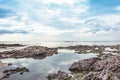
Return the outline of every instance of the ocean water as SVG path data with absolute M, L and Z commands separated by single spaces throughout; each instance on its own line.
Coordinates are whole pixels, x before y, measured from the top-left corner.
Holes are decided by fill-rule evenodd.
M 4 43 L 9 44 L 19 44 L 30 45 L 28 46 L 33 45 L 37 45 L 50 47 L 54 47 L 65 46 L 78 45 L 113 45 L 120 44 L 120 41 L 75 41 L 71 42 L 57 41 L 53 41 L 49 42 L 45 41 L 39 42 L 41 41 L 0 41 L 0 44 Z

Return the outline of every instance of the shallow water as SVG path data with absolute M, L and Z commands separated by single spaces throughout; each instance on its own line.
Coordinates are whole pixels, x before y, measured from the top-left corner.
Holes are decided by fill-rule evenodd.
M 25 73 L 22 75 L 17 74 L 11 75 L 9 79 L 4 79 L 7 80 L 46 80 L 47 75 L 50 73 L 57 72 L 59 70 L 65 71 L 69 73 L 68 69 L 71 64 L 76 61 L 86 59 L 93 57 L 96 57 L 97 55 L 92 53 L 86 54 L 80 54 L 74 53 L 74 51 L 73 50 L 63 49 L 64 50 L 59 50 L 59 54 L 56 54 L 52 56 L 46 57 L 46 58 L 41 60 L 39 59 L 26 58 L 18 59 L 8 58 L 10 59 L 3 59 L 0 61 L 7 63 L 13 63 L 12 67 L 26 67 L 31 71 L 26 73 Z

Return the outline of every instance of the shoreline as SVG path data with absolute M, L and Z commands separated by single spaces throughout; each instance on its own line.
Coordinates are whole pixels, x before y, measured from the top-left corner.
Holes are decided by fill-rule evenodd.
M 115 74 L 111 72 L 111 70 L 106 71 L 105 69 L 101 69 L 94 72 L 95 71 L 92 71 L 93 68 L 100 69 L 95 67 L 100 66 L 104 66 L 102 65 L 106 66 L 109 64 L 109 65 L 114 67 L 116 68 L 117 66 L 117 70 L 115 71 L 119 71 L 120 67 L 119 65 L 114 65 L 108 63 L 111 62 L 116 64 L 120 64 L 120 54 L 119 56 L 120 52 L 120 44 L 116 44 L 118 45 L 111 45 L 107 46 L 103 45 L 95 45 L 91 46 L 89 45 L 78 45 L 74 46 L 60 47 L 51 48 L 47 47 L 34 45 L 35 46 L 30 46 L 17 50 L 8 51 L 0 52 L 0 57 L 1 59 L 10 58 L 17 58 L 15 59 L 22 58 L 28 58 L 39 59 L 43 59 L 48 56 L 51 56 L 55 54 L 61 54 L 57 52 L 59 51 L 57 50 L 62 49 L 67 49 L 74 50 L 75 52 L 75 54 L 83 54 L 94 53 L 99 55 L 98 57 L 94 58 L 87 59 L 78 61 L 79 62 L 74 62 L 69 68 L 69 72 L 70 70 L 73 76 L 69 76 L 69 74 L 63 71 L 58 71 L 58 73 L 53 73 L 49 74 L 47 78 L 49 79 L 47 80 L 55 80 L 53 79 L 62 80 L 66 79 L 69 80 L 74 80 L 75 78 L 82 80 L 90 80 L 88 79 L 94 80 L 94 78 L 99 78 L 94 76 L 97 75 L 97 76 L 102 75 L 102 73 L 105 73 L 105 75 L 103 75 L 103 77 L 107 75 L 108 76 L 111 75 L 113 78 L 113 75 L 117 75 L 115 77 L 119 80 L 120 74 L 116 73 Z M 29 72 L 26 67 L 25 71 Z M 8 48 L 9 46 L 6 45 L 12 45 L 10 44 L 5 45 L 7 46 Z M 104 64 L 105 60 L 107 64 Z M 16 72 L 19 69 L 15 69 Z M 111 80 L 115 80 L 114 78 L 112 79 L 111 77 Z M 24 69 L 20 69 L 20 71 L 23 70 L 24 70 Z M 1 63 L 0 65 L 5 65 Z M 94 63 L 94 67 L 90 65 L 93 65 Z M 91 69 L 87 69 L 91 67 L 92 67 Z M 12 44 L 13 47 L 14 46 L 17 47 L 14 45 Z M 89 78 L 87 77 L 92 76 Z M 12 73 L 16 74 L 14 72 Z M 112 62 L 111 60 L 112 58 Z M 81 63 L 81 67 L 80 65 Z M 99 65 L 100 63 L 101 65 Z M 13 71 L 15 70 L 11 70 Z M 11 73 L 10 75 L 12 75 Z M 63 75 L 64 73 L 64 77 Z M 84 78 L 83 76 L 84 74 Z M 109 77 L 107 77 L 105 77 L 107 78 Z M 104 80 L 103 78 L 102 80 Z M 89 72 L 86 72 L 87 71 Z

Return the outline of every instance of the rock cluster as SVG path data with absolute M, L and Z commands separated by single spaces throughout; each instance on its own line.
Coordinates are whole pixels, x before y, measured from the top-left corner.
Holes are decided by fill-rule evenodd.
M 69 70 L 73 72 L 75 71 L 76 73 L 76 71 L 80 72 L 85 71 L 99 71 L 106 70 L 107 68 L 108 71 L 115 72 L 120 72 L 120 54 L 117 55 L 108 57 L 103 57 L 105 58 L 101 57 L 93 58 L 82 60 L 79 61 L 74 63 L 70 66 Z
M 25 72 L 30 72 L 28 71 L 30 70 L 25 67 L 21 68 L 17 68 L 15 69 L 5 70 L 3 72 L 3 74 L 0 80 L 2 80 L 6 78 L 9 78 L 10 76 L 10 75 L 18 73 L 23 74 Z
M 64 49 L 69 49 L 74 50 L 78 53 L 80 54 L 81 53 L 94 53 L 103 54 L 105 50 L 106 47 L 107 49 L 107 47 L 111 49 L 116 49 L 116 51 L 108 51 L 111 53 L 120 53 L 120 45 L 111 45 L 107 46 L 101 45 L 91 45 L 93 46 L 87 45 L 77 45 L 75 46 L 61 47 L 57 47 L 61 49 L 62 49 L 66 48 Z
M 23 46 L 25 45 L 17 44 L 0 44 L 0 48 L 12 47 L 16 47 Z
M 78 61 L 79 62 L 74 62 L 69 68 L 69 69 L 72 73 L 73 76 L 68 76 L 68 74 L 66 73 L 67 76 L 65 76 L 65 79 L 64 79 L 64 75 L 62 78 L 62 80 L 113 80 L 120 80 L 120 54 L 114 55 L 106 54 L 108 55 L 104 55 L 99 57 L 87 59 Z M 48 80 L 61 80 L 60 77 L 62 77 L 57 75 L 60 75 L 59 71 L 58 73 L 53 75 L 49 75 L 49 77 L 50 79 Z M 65 73 L 64 71 L 63 73 Z M 55 76 L 55 79 L 54 78 Z
M 46 56 L 50 56 L 54 54 L 57 54 L 57 48 L 49 48 L 41 46 L 29 46 L 29 47 L 22 49 L 18 50 L 14 50 L 10 51 L 0 52 L 0 58 L 29 58 L 29 57 L 42 59 L 43 58 L 48 57 Z
M 69 75 L 66 73 L 62 71 L 58 71 L 58 73 L 49 74 L 47 78 L 49 80 L 68 80 L 69 79 Z

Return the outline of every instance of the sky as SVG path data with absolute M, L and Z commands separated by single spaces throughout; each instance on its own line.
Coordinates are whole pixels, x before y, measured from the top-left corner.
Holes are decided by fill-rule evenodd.
M 0 0 L 0 41 L 113 41 L 120 40 L 120 0 Z

